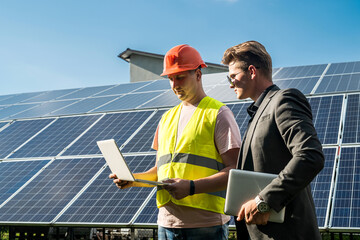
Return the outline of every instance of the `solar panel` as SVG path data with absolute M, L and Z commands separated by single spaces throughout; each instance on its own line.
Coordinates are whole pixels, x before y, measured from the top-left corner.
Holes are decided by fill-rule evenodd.
M 9 123 L 7 122 L 0 122 L 0 131 L 1 129 L 1 128 L 5 126 L 5 125 Z
M 325 227 L 329 204 L 331 187 L 335 165 L 336 152 L 336 148 L 324 148 L 323 151 L 325 158 L 325 163 L 324 167 L 320 173 L 315 177 L 311 183 L 311 189 L 315 205 L 316 212 L 318 224 L 319 227 Z
M 149 201 L 145 206 L 134 222 L 134 224 L 138 224 L 141 225 L 146 224 L 150 224 L 154 225 L 157 224 L 158 208 L 157 209 L 156 196 L 156 192 L 154 192 Z
M 25 93 L 13 95 L 12 97 L 5 99 L 4 100 L 0 102 L 0 105 L 7 105 L 19 103 L 27 99 L 34 97 L 43 93 L 45 92 L 34 92 L 32 93 Z
M 57 98 L 60 99 L 69 99 L 84 98 L 89 97 L 111 88 L 115 86 L 116 85 L 107 85 L 109 86 L 105 86 L 89 87 L 83 88 L 79 90 L 64 96 Z
M 8 157 L 11 158 L 18 158 L 41 157 L 47 157 L 56 156 L 67 146 L 89 127 L 92 124 L 101 116 L 99 115 L 92 115 L 90 116 L 68 117 L 58 119 L 50 126 L 26 144 L 13 154 Z
M 353 62 L 335 63 L 331 64 L 327 72 L 326 71 L 326 75 L 336 74 L 355 73 L 360 73 L 360 61 L 356 61 L 358 62 Z
M 341 141 L 344 143 L 360 143 L 360 97 L 359 93 L 354 95 L 348 95 L 347 105 L 346 110 L 346 114 L 344 122 L 343 140 Z
M 112 180 L 108 178 L 110 171 L 107 167 L 84 192 L 57 221 L 57 223 L 109 223 L 128 224 L 135 214 L 144 203 L 144 202 L 149 196 L 153 188 L 138 188 L 118 189 L 115 185 Z M 146 171 L 155 165 L 155 155 L 148 155 L 146 156 L 131 156 L 125 157 L 130 169 L 134 172 L 142 172 Z
M 274 80 L 274 84 L 276 84 L 280 89 L 295 88 L 299 89 L 303 94 L 310 94 L 319 79 L 319 77 L 306 77 L 302 78 L 288 79 Z
M 143 104 L 157 96 L 163 93 L 163 91 L 160 91 L 156 92 L 151 92 L 137 93 L 124 95 L 118 99 L 99 108 L 93 111 L 100 112 L 113 111 L 120 110 L 135 109 L 139 106 Z
M 31 98 L 24 101 L 23 101 L 24 103 L 35 102 L 41 102 L 46 101 L 53 100 L 57 98 L 61 97 L 76 91 L 78 89 L 67 89 L 63 90 L 57 90 L 46 92 L 37 96 Z
M 273 68 L 272 71 L 272 75 L 274 78 L 274 75 L 281 69 L 279 68 Z
M 11 117 L 15 118 L 28 118 L 39 117 L 43 116 L 48 115 L 52 112 L 66 106 L 75 102 L 77 100 L 66 100 L 62 101 L 46 102 L 44 103 L 39 105 L 26 111 L 16 114 Z
M 330 224 L 331 227 L 352 228 L 360 228 L 360 177 L 360 147 L 343 147 L 341 151 L 338 170 L 336 181 L 335 192 L 333 203 L 331 219 Z
M 81 155 L 96 154 L 100 154 L 96 141 L 108 139 L 115 139 L 119 146 L 121 146 L 140 126 L 150 115 L 153 111 L 141 111 L 137 112 L 127 112 L 115 114 L 109 114 L 105 116 L 98 122 L 73 145 L 68 149 L 61 155 Z
M 64 108 L 57 110 L 52 113 L 54 115 L 78 114 L 82 113 L 86 113 L 101 106 L 106 103 L 107 103 L 117 98 L 119 96 L 107 96 L 103 97 L 97 97 L 87 98 L 70 105 Z
M 243 137 L 247 128 L 250 117 L 247 112 L 247 108 L 250 106 L 251 102 L 247 102 L 245 103 L 233 104 L 229 104 L 227 105 L 233 113 L 236 121 L 239 127 L 240 131 L 241 137 Z
M 78 224 L 110 226 L 156 226 L 158 211 L 156 205 L 156 188 L 134 188 L 120 191 L 108 177 L 110 170 L 104 167 L 105 163 L 101 156 L 95 141 L 114 138 L 122 149 L 131 169 L 135 172 L 144 171 L 155 165 L 156 152 L 151 149 L 154 133 L 162 115 L 169 107 L 173 107 L 181 102 L 170 88 L 168 78 L 159 80 L 97 87 L 5 95 L 0 96 L 0 136 L 0 207 L 0 224 L 38 224 L 47 225 L 51 222 L 57 224 Z M 311 189 L 314 199 L 319 227 L 327 229 L 360 229 L 360 80 L 360 61 L 354 62 L 279 68 L 273 68 L 273 81 L 281 88 L 297 88 L 305 94 L 312 94 L 315 88 L 315 96 L 308 97 L 313 113 L 313 121 L 325 155 L 325 167 L 311 183 Z M 227 105 L 233 112 L 243 137 L 247 127 L 249 118 L 246 109 L 253 101 L 239 101 L 226 80 L 227 72 L 202 75 L 205 92 L 219 101 L 232 103 Z M 106 114 L 77 116 L 31 120 L 7 121 L 13 119 L 78 114 L 87 112 L 107 112 Z M 47 158 L 56 156 L 61 155 L 50 162 Z M 148 111 L 134 111 L 134 109 L 151 109 Z M 341 146 L 341 155 L 339 160 L 337 153 Z M 82 155 L 93 155 L 81 160 Z M 118 113 L 107 113 L 114 110 Z M 346 109 L 342 107 L 344 102 Z
M 93 158 L 89 159 L 69 159 L 55 160 L 50 164 L 35 178 L 13 198 L 0 209 L 0 222 L 25 222 L 50 223 L 60 212 L 90 180 L 101 168 L 104 164 L 104 160 L 100 158 Z
M 137 82 L 135 83 L 131 83 L 121 84 L 116 86 L 112 88 L 97 94 L 95 95 L 98 96 L 117 95 L 128 93 L 137 89 L 140 87 L 145 86 L 143 85 L 147 83 L 141 82 Z
M 322 144 L 337 144 L 339 135 L 340 121 L 342 109 L 343 98 L 342 94 L 337 96 L 331 96 L 311 98 L 308 99 L 312 109 L 313 118 L 313 122 L 319 138 Z
M 211 89 L 206 91 L 206 94 L 211 97 L 222 102 L 239 101 L 237 98 L 237 96 L 233 89 L 230 88 L 229 84 L 226 84 L 222 85 L 217 85 L 212 88 Z
M 0 107 L 2 105 L 1 102 L 5 100 L 13 97 L 17 95 L 15 94 L 11 94 L 7 95 L 1 95 L 0 98 Z
M 165 90 L 169 90 L 170 88 L 169 80 L 167 79 L 165 80 L 159 80 L 147 82 L 144 82 L 143 86 L 139 88 L 132 92 L 143 92 L 152 91 Z
M 319 65 L 300 66 L 292 67 L 285 67 L 280 70 L 274 77 L 274 79 L 296 78 L 301 77 L 306 77 L 321 76 L 327 66 L 327 64 L 321 64 Z
M 163 111 L 158 111 L 141 129 L 125 146 L 126 147 L 122 148 L 122 152 L 126 153 L 130 152 L 134 153 L 135 152 L 147 152 L 156 151 L 151 148 L 154 136 L 159 122 L 162 116 L 165 112 L 165 110 L 161 110 Z
M 0 162 L 0 205 L 14 193 L 22 186 L 42 168 L 50 161 L 47 160 L 40 161 L 22 161 L 4 162 Z
M 225 72 L 221 73 L 217 73 L 207 74 L 202 76 L 203 81 L 202 81 L 204 86 L 208 86 L 219 85 L 226 84 L 229 86 L 226 76 L 227 76 L 228 72 Z
M 323 93 L 340 92 L 344 92 L 359 91 L 360 89 L 360 73 L 355 73 L 357 74 L 338 75 L 334 75 L 326 76 L 325 75 L 315 92 L 318 93 Z
M 15 115 L 19 113 L 30 109 L 40 104 L 38 103 L 34 103 L 36 104 L 25 104 L 13 105 L 7 106 L 2 109 L 0 109 L 0 119 L 11 119 L 11 116 Z
M 159 95 L 148 102 L 142 105 L 141 104 L 141 108 L 146 108 L 165 107 L 172 107 L 181 103 L 181 102 L 171 89 L 170 90 L 163 93 L 160 95 Z
M 40 130 L 50 123 L 54 119 L 44 119 L 40 120 L 17 121 L 12 124 L 0 132 L 0 159 L 5 157 L 26 141 Z

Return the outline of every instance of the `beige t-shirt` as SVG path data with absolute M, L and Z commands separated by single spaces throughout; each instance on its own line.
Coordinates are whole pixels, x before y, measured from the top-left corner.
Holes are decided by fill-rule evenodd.
M 190 228 L 207 227 L 219 225 L 223 225 L 230 220 L 230 216 L 195 208 L 177 205 L 171 201 L 159 209 L 157 225 L 169 228 Z M 222 154 L 233 148 L 240 148 L 241 142 L 239 129 L 232 112 L 227 106 L 222 106 L 219 110 L 215 127 L 215 144 L 220 154 Z M 183 130 L 190 119 L 196 108 L 196 106 L 184 106 L 183 104 L 178 126 L 178 136 L 180 136 Z M 158 150 L 158 136 L 159 126 L 158 126 L 153 143 L 153 149 Z

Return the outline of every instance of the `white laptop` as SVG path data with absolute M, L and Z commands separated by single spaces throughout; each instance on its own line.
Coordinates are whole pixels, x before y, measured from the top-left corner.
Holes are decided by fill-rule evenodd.
M 255 198 L 261 190 L 265 188 L 277 175 L 273 174 L 257 172 L 235 169 L 231 169 L 229 173 L 229 177 L 228 181 L 224 211 L 227 215 L 237 216 L 239 212 L 242 205 L 248 201 Z M 271 208 L 270 213 L 269 221 L 278 223 L 282 223 L 284 221 L 285 213 L 285 207 L 278 213 Z
M 126 181 L 132 181 L 146 183 L 148 184 L 158 186 L 165 185 L 168 183 L 164 183 L 155 181 L 151 181 L 139 179 L 135 179 L 126 162 L 123 156 L 114 139 L 111 139 L 107 140 L 97 141 L 97 144 L 101 151 L 111 171 L 116 174 L 117 178 Z

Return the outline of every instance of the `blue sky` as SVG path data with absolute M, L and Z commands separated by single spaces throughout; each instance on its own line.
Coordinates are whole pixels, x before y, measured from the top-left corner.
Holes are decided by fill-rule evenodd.
M 173 46 L 186 43 L 196 48 L 207 62 L 220 63 L 223 53 L 227 48 L 248 40 L 256 40 L 264 44 L 273 59 L 273 67 L 280 67 L 354 61 L 360 61 L 360 0 L 304 0 L 300 1 L 290 0 L 163 0 L 107 0 L 103 1 L 87 0 L 2 0 L 0 4 L 0 95 L 16 93 L 106 85 L 129 82 L 129 64 L 116 56 L 127 48 L 160 54 L 164 54 Z

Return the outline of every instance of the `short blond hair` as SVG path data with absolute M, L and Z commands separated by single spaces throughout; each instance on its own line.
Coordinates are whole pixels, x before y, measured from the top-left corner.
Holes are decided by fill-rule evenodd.
M 272 78 L 272 61 L 271 57 L 263 45 L 256 41 L 248 41 L 229 48 L 225 51 L 222 60 L 222 64 L 228 65 L 233 62 L 239 63 L 239 67 L 243 70 L 246 71 L 250 65 L 252 65 L 259 69 L 264 75 L 270 79 Z

